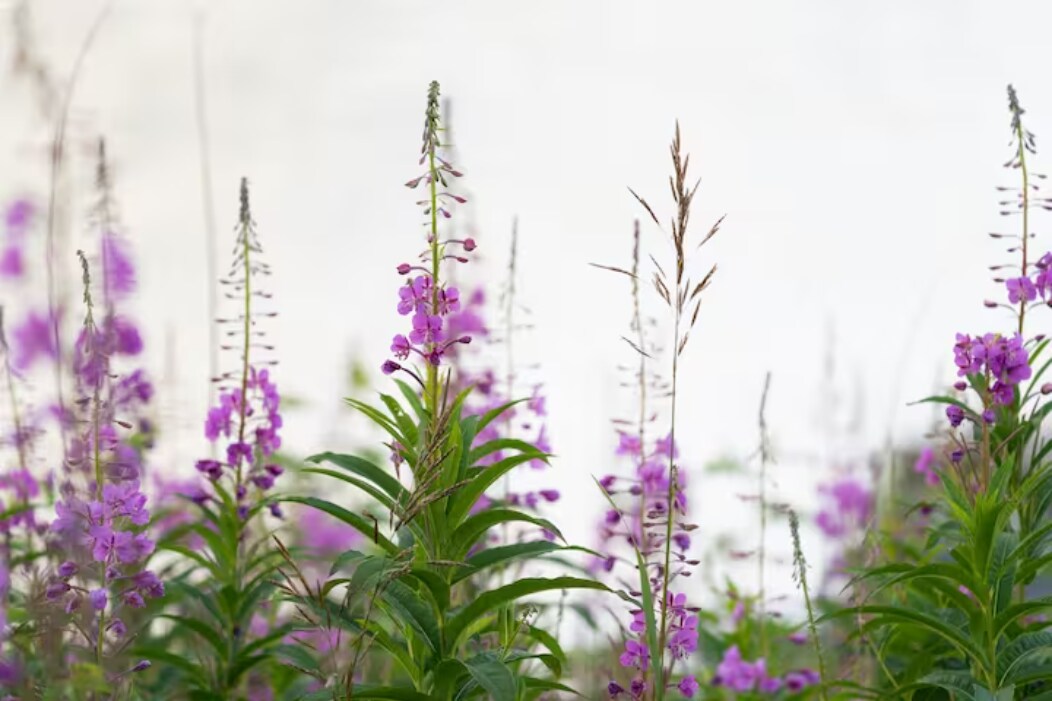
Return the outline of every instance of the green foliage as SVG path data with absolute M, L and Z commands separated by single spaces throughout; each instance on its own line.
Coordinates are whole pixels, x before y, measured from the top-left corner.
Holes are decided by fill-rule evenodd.
M 341 631 L 349 640 L 351 668 L 339 672 L 340 683 L 325 698 L 411 698 L 458 699 L 485 696 L 500 701 L 535 698 L 547 690 L 570 690 L 557 682 L 568 661 L 556 638 L 533 622 L 541 606 L 525 602 L 534 595 L 578 589 L 609 590 L 592 579 L 570 576 L 505 578 L 523 560 L 535 561 L 586 549 L 546 540 L 523 540 L 485 549 L 485 538 L 492 528 L 520 524 L 539 527 L 562 539 L 555 525 L 536 515 L 498 504 L 481 510 L 474 508 L 487 489 L 514 468 L 532 460 L 547 460 L 547 455 L 521 440 L 499 439 L 476 445 L 477 434 L 511 407 L 513 403 L 482 415 L 462 415 L 467 390 L 431 410 L 407 384 L 397 383 L 403 399 L 381 394 L 382 408 L 348 400 L 390 436 L 392 447 L 404 463 L 399 471 L 413 479 L 408 485 L 365 457 L 328 453 L 313 456 L 305 470 L 348 485 L 377 503 L 388 516 L 377 521 L 327 499 L 291 496 L 286 499 L 318 509 L 359 531 L 373 547 L 371 552 L 348 550 L 333 560 L 329 580 L 315 590 L 306 584 L 285 587 L 285 594 L 313 623 Z M 386 687 L 372 688 L 350 683 L 356 668 L 370 665 L 370 649 L 398 664 Z
M 182 568 L 167 585 L 171 598 L 178 602 L 178 613 L 162 613 L 157 618 L 170 624 L 164 633 L 140 640 L 133 650 L 139 657 L 169 666 L 178 672 L 179 684 L 194 699 L 227 699 L 240 698 L 248 676 L 262 665 L 273 663 L 272 655 L 283 638 L 294 629 L 291 625 L 274 625 L 263 636 L 250 636 L 253 618 L 267 610 L 276 591 L 275 582 L 281 554 L 270 546 L 270 535 L 262 530 L 258 513 L 266 507 L 266 502 L 259 503 L 242 519 L 232 495 L 218 481 L 214 486 L 215 506 L 193 505 L 200 517 L 195 523 L 173 530 L 157 546 L 181 557 Z M 182 698 L 171 683 L 153 689 L 157 699 Z

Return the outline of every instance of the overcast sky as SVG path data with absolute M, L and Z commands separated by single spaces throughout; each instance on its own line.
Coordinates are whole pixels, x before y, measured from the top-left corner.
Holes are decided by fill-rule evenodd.
M 458 154 L 472 202 L 457 213 L 481 241 L 476 278 L 497 280 L 505 265 L 512 217 L 520 219 L 520 298 L 532 308 L 535 327 L 518 342 L 517 357 L 537 365 L 548 390 L 557 486 L 574 495 L 593 491 L 589 475 L 607 473 L 615 438 L 608 419 L 630 411 L 632 398 L 618 387 L 617 365 L 633 358 L 619 337 L 627 331 L 629 304 L 624 281 L 587 263 L 628 264 L 633 219 L 641 214 L 626 185 L 668 213 L 668 145 L 676 118 L 701 186 L 693 219 L 698 237 L 717 216 L 728 215 L 718 237 L 694 260 L 697 272 L 720 265 L 683 363 L 681 428 L 686 463 L 696 466 L 722 455 L 747 456 L 756 444 L 756 413 L 765 371 L 773 374 L 768 421 L 781 457 L 780 495 L 807 504 L 820 473 L 793 457 L 824 449 L 820 421 L 826 348 L 834 349 L 842 417 L 857 404 L 864 419 L 856 449 L 918 441 L 934 414 L 906 403 L 951 380 L 953 333 L 1009 329 L 1007 320 L 982 308 L 982 299 L 1000 294 L 984 267 L 1007 259 L 985 232 L 1002 228 L 994 186 L 1015 183 L 1000 166 L 1010 155 L 1005 85 L 1014 81 L 1039 145 L 1052 130 L 1052 94 L 1046 77 L 1051 4 L 1040 2 L 773 0 L 650 2 L 621 1 L 429 2 L 116 0 L 88 54 L 71 105 L 72 170 L 84 197 L 91 134 L 104 133 L 109 141 L 123 221 L 140 254 L 142 293 L 137 303 L 158 376 L 167 378 L 163 409 L 184 431 L 171 468 L 183 470 L 204 446 L 199 431 L 205 408 L 207 362 L 205 245 L 193 81 L 194 12 L 202 17 L 207 117 L 219 232 L 232 240 L 239 177 L 250 177 L 259 232 L 275 272 L 273 291 L 281 313 L 271 332 L 283 360 L 276 377 L 286 392 L 310 403 L 286 419 L 287 444 L 314 453 L 348 421 L 338 410 L 349 353 L 377 368 L 404 320 L 395 314 L 396 266 L 422 248 L 413 196 L 402 184 L 415 174 L 426 86 L 434 78 L 453 101 Z M 46 193 L 42 156 L 51 129 L 40 123 L 24 79 L 0 74 L 1 194 Z M 41 51 L 62 81 L 103 3 L 96 0 L 32 1 Z M 743 512 L 728 504 L 726 482 L 695 480 L 691 487 L 708 527 L 734 527 Z M 586 542 L 599 497 L 590 511 L 565 509 L 569 535 Z M 659 234 L 644 224 L 651 253 L 667 261 Z M 12 37 L 3 30 L 0 53 L 8 64 Z M 1052 246 L 1037 218 L 1038 247 Z M 12 2 L 0 2 L 4 27 Z M 1049 320 L 1038 312 L 1032 331 Z

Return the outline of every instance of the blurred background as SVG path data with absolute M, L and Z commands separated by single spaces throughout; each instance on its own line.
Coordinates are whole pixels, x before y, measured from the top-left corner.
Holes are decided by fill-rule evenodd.
M 1048 3 L 767 1 L 634 3 L 620 0 L 436 3 L 363 1 L 0 0 L 0 197 L 26 196 L 43 206 L 56 181 L 71 243 L 87 235 L 97 138 L 107 141 L 122 229 L 136 250 L 140 285 L 136 305 L 161 406 L 160 471 L 189 475 L 206 448 L 202 427 L 209 397 L 209 254 L 224 272 L 234 238 L 239 178 L 249 177 L 259 235 L 274 273 L 271 290 L 279 314 L 269 329 L 280 361 L 274 377 L 297 406 L 285 416 L 285 448 L 296 455 L 355 447 L 371 437 L 341 399 L 390 387 L 378 369 L 404 320 L 396 314 L 397 266 L 423 247 L 415 194 L 403 185 L 415 175 L 427 83 L 441 81 L 468 203 L 457 211 L 456 227 L 479 241 L 478 258 L 461 271 L 463 289 L 482 284 L 493 299 L 506 280 L 513 219 L 518 219 L 516 363 L 546 394 L 554 468 L 522 479 L 559 488 L 565 499 L 549 509 L 571 541 L 590 543 L 604 504 L 592 478 L 616 471 L 614 418 L 632 415 L 635 400 L 618 368 L 635 360 L 624 341 L 632 312 L 626 280 L 588 264 L 630 266 L 633 220 L 641 216 L 645 251 L 666 262 L 670 246 L 627 191 L 629 186 L 668 216 L 668 144 L 678 119 L 694 173 L 702 178 L 693 220 L 695 241 L 723 214 L 720 234 L 695 257 L 695 275 L 719 265 L 682 363 L 680 442 L 702 538 L 726 537 L 729 547 L 752 547 L 758 410 L 765 373 L 773 375 L 766 416 L 773 446 L 772 499 L 814 512 L 822 484 L 838 473 L 868 476 L 873 456 L 920 445 L 939 415 L 913 402 L 952 382 L 954 333 L 1008 330 L 1008 317 L 983 308 L 983 299 L 1003 296 L 986 267 L 1008 260 L 1002 244 L 985 236 L 1015 224 L 998 216 L 996 185 L 1010 183 L 1005 85 L 1014 82 L 1038 139 L 1052 130 L 1052 91 L 1046 90 Z M 55 181 L 48 164 L 62 115 L 67 117 L 62 177 Z M 809 528 L 804 545 L 820 567 L 824 545 Z M 664 306 L 647 286 L 646 311 L 660 319 Z M 792 591 L 786 565 L 772 590 Z M 789 537 L 775 534 L 769 547 L 788 553 Z M 1038 249 L 1050 246 L 1037 217 Z

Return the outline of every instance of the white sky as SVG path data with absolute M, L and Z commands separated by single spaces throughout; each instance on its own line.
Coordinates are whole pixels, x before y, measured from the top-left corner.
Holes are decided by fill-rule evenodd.
M 636 207 L 626 184 L 667 213 L 668 142 L 678 117 L 695 174 L 704 177 L 694 218 L 698 237 L 716 216 L 728 214 L 720 235 L 696 262 L 698 273 L 716 261 L 720 266 L 685 358 L 682 429 L 685 458 L 694 466 L 724 454 L 746 456 L 756 444 L 756 411 L 765 371 L 774 375 L 768 420 L 782 456 L 818 451 L 823 358 L 832 327 L 841 392 L 864 409 L 864 445 L 916 440 L 933 416 L 928 409 L 904 406 L 950 378 L 952 334 L 1008 328 L 981 300 L 997 293 L 983 266 L 1006 258 L 985 233 L 1001 227 L 994 185 L 1013 183 L 999 165 L 1009 157 L 1005 84 L 1014 81 L 1040 146 L 1052 130 L 1052 92 L 1047 89 L 1047 34 L 1052 6 L 1044 2 L 900 1 L 865 3 L 836 0 L 704 2 L 379 2 L 222 0 L 204 8 L 207 104 L 219 231 L 229 233 L 236 217 L 238 178 L 251 178 L 255 219 L 276 274 L 273 289 L 282 315 L 271 328 L 283 362 L 276 376 L 284 390 L 313 403 L 287 417 L 286 442 L 306 455 L 333 434 L 348 352 L 377 367 L 403 321 L 394 311 L 398 279 L 392 267 L 420 249 L 414 194 L 401 185 L 415 174 L 426 85 L 435 78 L 454 101 L 458 154 L 474 201 L 461 211 L 476 226 L 490 276 L 502 272 L 512 216 L 520 217 L 520 296 L 533 308 L 536 327 L 516 353 L 540 364 L 547 385 L 558 485 L 566 494 L 594 494 L 589 475 L 607 473 L 615 440 L 607 420 L 632 404 L 616 385 L 615 366 L 632 359 L 619 337 L 628 329 L 628 300 L 623 279 L 588 268 L 588 261 L 627 264 Z M 194 4 L 185 0 L 117 0 L 88 56 L 73 101 L 74 168 L 85 195 L 87 134 L 103 132 L 109 140 L 124 223 L 138 249 L 143 286 L 138 306 L 150 347 L 167 347 L 175 371 L 160 400 L 186 433 L 177 449 L 182 471 L 201 450 L 207 363 L 205 245 L 194 117 L 192 58 Z M 46 192 L 40 155 L 50 133 L 35 118 L 24 82 L 0 74 L 1 193 Z M 36 25 L 45 55 L 63 78 L 102 1 L 34 0 Z M 695 479 L 701 519 L 714 528 L 738 527 L 726 484 Z M 806 503 L 811 497 L 810 468 L 783 457 L 783 495 Z M 575 503 L 561 515 L 571 538 L 588 542 L 592 516 Z M 0 33 L 0 57 L 7 63 L 11 38 Z M 1052 246 L 1037 218 L 1038 247 Z M 156 354 L 154 370 L 164 375 L 164 354 Z M 1037 313 L 1032 331 L 1047 323 L 1048 314 Z M 0 1 L 4 27 L 11 3 Z

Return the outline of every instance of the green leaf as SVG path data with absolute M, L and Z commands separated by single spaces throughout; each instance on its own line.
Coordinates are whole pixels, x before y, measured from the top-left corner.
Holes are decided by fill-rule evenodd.
M 422 424 L 425 424 L 428 418 L 428 414 L 422 402 L 420 397 L 413 388 L 403 381 L 395 379 L 395 382 L 400 391 L 415 413 Z
M 579 550 L 587 552 L 592 552 L 587 549 L 570 546 L 563 546 L 547 541 L 531 541 L 496 547 L 486 549 L 466 560 L 464 568 L 458 569 L 453 578 L 454 584 L 487 568 L 526 558 L 535 558 L 555 552 Z
M 555 578 L 525 578 L 499 588 L 482 593 L 452 616 L 446 624 L 446 639 L 454 648 L 459 641 L 460 636 L 481 617 L 487 615 L 501 607 L 525 596 L 546 591 L 573 589 L 590 589 L 610 592 L 609 588 L 596 581 L 572 577 L 559 577 Z
M 480 417 L 477 428 L 477 432 L 480 433 L 491 423 L 510 408 L 518 404 L 529 401 L 529 397 L 516 400 L 513 400 L 488 411 Z
M 165 618 L 176 623 L 178 627 L 182 627 L 194 632 L 210 645 L 218 655 L 223 656 L 226 654 L 226 642 L 222 636 L 216 631 L 205 623 L 194 618 L 168 614 L 160 614 L 158 618 Z
M 836 616 L 859 613 L 877 616 L 867 624 L 875 627 L 895 622 L 914 624 L 942 638 L 983 667 L 988 668 L 992 662 L 968 635 L 941 619 L 922 611 L 904 607 L 867 605 L 836 612 Z
M 528 452 L 537 452 L 538 449 L 530 443 L 519 439 L 509 438 L 498 438 L 487 442 L 478 447 L 471 450 L 468 455 L 468 462 L 473 466 L 477 464 L 482 459 L 496 452 L 508 449 L 513 449 L 523 453 Z
M 927 674 L 919 680 L 920 683 L 938 687 L 953 693 L 958 701 L 975 701 L 973 690 L 976 685 L 976 681 L 970 673 L 963 671 L 940 670 Z
M 342 507 L 325 500 L 314 497 L 287 496 L 280 500 L 284 502 L 300 503 L 320 510 L 333 516 L 354 528 L 390 554 L 396 554 L 401 550 L 386 537 L 378 532 L 378 526 L 372 521 L 364 518 Z
M 392 416 L 405 437 L 410 441 L 408 445 L 413 446 L 417 445 L 419 437 L 416 424 L 393 397 L 385 394 L 380 394 L 380 398 L 387 407 Z
M 386 493 L 389 498 L 397 502 L 409 493 L 397 479 L 370 461 L 358 456 L 325 452 L 311 456 L 307 460 L 314 463 L 329 462 L 347 471 L 358 475 L 372 482 Z
M 1002 685 L 1018 665 L 1023 663 L 1031 657 L 1041 652 L 1052 653 L 1052 632 L 1046 631 L 1038 631 L 1021 635 L 1001 650 L 997 658 L 998 672 Z
M 1007 627 L 1020 618 L 1029 615 L 1035 614 L 1047 609 L 1052 608 L 1052 596 L 1046 596 L 1013 605 L 1007 608 L 994 619 L 992 633 L 995 637 L 1000 636 Z
M 469 469 L 467 478 L 469 482 L 455 493 L 449 501 L 448 513 L 450 522 L 457 525 L 468 513 L 472 507 L 485 492 L 502 477 L 513 469 L 534 459 L 546 459 L 548 454 L 535 450 L 531 452 L 526 452 L 508 457 L 488 466 Z
M 517 522 L 525 522 L 533 524 L 545 529 L 555 534 L 558 538 L 563 539 L 562 534 L 554 524 L 547 520 L 518 510 L 503 508 L 489 508 L 467 518 L 460 526 L 455 529 L 450 538 L 450 544 L 454 559 L 462 558 L 485 532 L 493 527 L 504 523 Z
M 489 694 L 493 701 L 516 701 L 517 684 L 513 674 L 504 663 L 491 653 L 483 653 L 466 661 L 465 665 L 471 677 Z
M 133 657 L 146 659 L 152 662 L 159 662 L 184 672 L 202 686 L 207 686 L 207 679 L 203 670 L 183 655 L 172 653 L 154 646 L 141 646 L 133 649 Z
M 567 659 L 566 655 L 556 637 L 544 629 L 538 628 L 531 625 L 526 627 L 524 632 L 525 636 L 538 642 L 546 648 L 556 658 L 565 666 Z
M 420 633 L 433 652 L 439 652 L 442 648 L 442 637 L 438 621 L 435 616 L 433 610 L 421 598 L 419 594 L 402 582 L 396 579 L 384 584 L 380 596 L 387 605 L 397 613 L 400 620 Z
M 659 647 L 657 625 L 655 613 L 655 604 L 646 562 L 638 548 L 635 548 L 642 603 L 645 620 L 645 636 L 651 660 L 663 660 L 662 651 Z M 656 690 L 660 694 L 659 698 L 663 696 L 664 683 L 660 677 L 661 671 L 655 671 L 659 677 L 656 683 Z
M 355 685 L 350 698 L 359 699 L 370 699 L 400 701 L 436 701 L 429 696 L 408 688 L 396 687 L 388 687 L 361 685 Z
M 403 434 L 395 422 L 390 419 L 377 409 L 361 401 L 351 398 L 344 399 L 348 404 L 364 414 L 379 426 L 408 451 L 411 451 L 415 443 L 409 441 L 407 437 Z
M 532 677 L 521 677 L 524 685 L 527 689 L 552 691 L 560 691 L 584 698 L 580 693 L 570 687 L 555 681 Z

